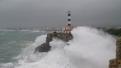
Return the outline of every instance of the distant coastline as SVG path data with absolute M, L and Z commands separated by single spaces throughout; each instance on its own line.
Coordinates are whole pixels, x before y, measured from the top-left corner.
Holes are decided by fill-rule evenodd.
M 9 28 L 1 28 L 0 31 L 33 31 L 37 32 L 42 31 L 62 31 L 62 27 L 46 27 L 32 28 L 31 27 L 27 28 L 15 27 L 11 27 Z M 107 27 L 109 28 L 105 27 L 95 27 L 98 29 L 103 30 L 103 31 L 115 36 L 121 36 L 121 27 Z

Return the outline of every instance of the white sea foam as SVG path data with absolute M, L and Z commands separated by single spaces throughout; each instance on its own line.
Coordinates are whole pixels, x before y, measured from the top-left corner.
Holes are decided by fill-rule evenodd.
M 17 68 L 108 68 L 108 64 L 109 60 L 115 57 L 115 39 L 111 36 L 105 33 L 94 28 L 88 27 L 77 27 L 72 30 L 72 33 L 74 37 L 74 39 L 73 39 L 68 42 L 67 43 L 60 40 L 54 39 L 50 44 L 52 47 L 51 51 L 50 51 L 47 53 L 36 53 L 34 54 L 33 52 L 36 47 L 44 42 L 46 37 L 45 35 L 37 38 L 34 44 L 26 48 L 22 54 L 18 57 L 23 56 L 23 58 L 19 58 L 18 60 L 18 64 L 20 64 L 14 67 Z

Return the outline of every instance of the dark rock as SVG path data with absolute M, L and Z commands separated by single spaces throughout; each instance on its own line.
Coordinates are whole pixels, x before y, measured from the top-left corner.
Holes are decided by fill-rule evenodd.
M 57 38 L 67 42 L 73 38 L 72 34 L 70 33 L 66 34 L 62 32 L 58 32 L 57 34 L 57 32 L 54 32 L 47 35 L 49 36 L 50 34 L 51 38 Z
M 52 41 L 52 34 L 47 34 L 46 41 L 48 43 Z
M 57 38 L 62 40 L 66 42 L 67 42 L 73 38 L 72 34 L 70 33 L 66 34 L 61 32 L 56 33 L 58 32 L 54 32 L 52 33 L 48 33 L 46 39 L 45 43 L 44 43 L 36 48 L 35 51 L 35 52 L 39 51 L 37 52 L 48 52 L 51 48 L 52 47 L 48 44 L 52 41 L 53 38 Z
M 50 47 L 48 43 L 43 43 L 43 44 L 37 47 L 36 46 L 35 52 L 46 52 L 50 51 L 51 47 L 51 45 Z

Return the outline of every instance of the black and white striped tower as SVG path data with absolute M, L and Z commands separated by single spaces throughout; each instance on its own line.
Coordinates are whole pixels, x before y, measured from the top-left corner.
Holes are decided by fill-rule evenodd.
M 71 11 L 68 11 L 67 14 L 68 18 L 67 19 L 67 23 L 71 24 Z

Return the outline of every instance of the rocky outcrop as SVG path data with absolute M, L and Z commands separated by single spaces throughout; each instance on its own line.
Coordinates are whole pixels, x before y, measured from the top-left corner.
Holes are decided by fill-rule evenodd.
M 46 52 L 50 51 L 51 47 L 49 43 L 51 42 L 53 38 L 57 38 L 62 40 L 66 42 L 67 42 L 73 38 L 72 34 L 70 33 L 66 34 L 62 32 L 54 32 L 52 33 L 48 33 L 46 39 L 45 43 L 41 44 L 40 46 L 36 47 L 35 52 Z
M 35 52 L 48 52 L 51 48 L 51 46 L 49 46 L 49 43 L 44 43 L 42 44 L 35 49 Z

